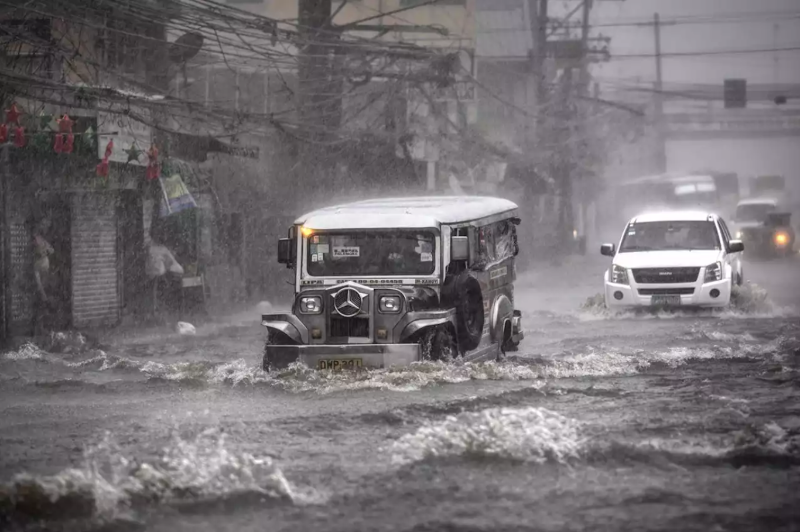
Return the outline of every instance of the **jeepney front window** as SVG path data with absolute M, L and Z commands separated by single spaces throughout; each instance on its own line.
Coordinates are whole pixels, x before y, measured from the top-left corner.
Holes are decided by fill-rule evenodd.
M 435 272 L 435 238 L 433 232 L 402 231 L 370 232 L 365 231 L 333 233 L 323 232 L 307 237 L 306 269 L 309 275 L 321 277 L 339 275 L 429 275 Z

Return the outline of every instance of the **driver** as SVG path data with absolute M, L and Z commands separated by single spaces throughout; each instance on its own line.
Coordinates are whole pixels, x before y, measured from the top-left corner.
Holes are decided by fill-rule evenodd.
M 689 247 L 697 249 L 716 249 L 715 236 L 712 228 L 704 224 L 703 226 L 693 225 L 690 228 L 687 237 L 687 243 Z

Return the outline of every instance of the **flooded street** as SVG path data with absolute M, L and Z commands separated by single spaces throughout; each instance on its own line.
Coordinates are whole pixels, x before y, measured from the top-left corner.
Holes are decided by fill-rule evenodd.
M 196 337 L 167 334 L 117 337 L 92 347 L 72 338 L 54 340 L 55 346 L 26 345 L 0 356 L 0 528 L 12 530 L 297 531 L 510 531 L 535 530 L 800 531 L 797 491 L 800 486 L 800 256 L 780 262 L 746 263 L 746 285 L 734 308 L 721 312 L 678 312 L 667 314 L 611 314 L 588 299 L 601 291 L 604 260 L 590 258 L 520 276 L 517 304 L 523 309 L 526 338 L 516 353 L 499 363 L 443 365 L 431 362 L 408 368 L 357 373 L 324 373 L 295 369 L 268 376 L 259 369 L 264 336 L 256 316 L 216 326 L 199 326 Z

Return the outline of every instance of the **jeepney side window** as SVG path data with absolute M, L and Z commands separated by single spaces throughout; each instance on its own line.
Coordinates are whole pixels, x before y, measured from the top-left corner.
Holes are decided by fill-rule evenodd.
M 478 263 L 481 265 L 485 265 L 495 261 L 496 257 L 496 251 L 494 229 L 492 225 L 486 225 L 488 226 L 479 227 L 477 231 L 478 241 Z
M 503 221 L 495 224 L 495 257 L 498 262 L 512 257 L 516 255 L 516 243 L 515 226 L 508 221 Z

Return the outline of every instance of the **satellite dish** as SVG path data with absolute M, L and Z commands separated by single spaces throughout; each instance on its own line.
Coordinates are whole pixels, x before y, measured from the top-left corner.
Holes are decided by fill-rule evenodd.
M 168 53 L 170 60 L 174 63 L 184 63 L 196 55 L 202 47 L 205 38 L 200 34 L 195 32 L 190 32 L 181 36 L 172 43 L 169 49 Z

